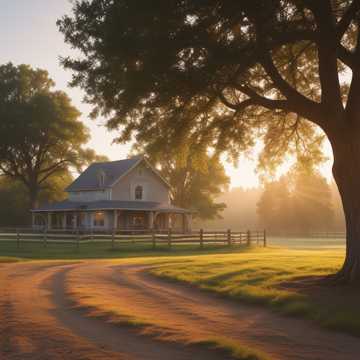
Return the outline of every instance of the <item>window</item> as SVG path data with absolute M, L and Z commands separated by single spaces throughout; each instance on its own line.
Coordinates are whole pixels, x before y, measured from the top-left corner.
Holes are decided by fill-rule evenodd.
M 143 187 L 139 185 L 137 187 L 136 185 L 135 192 L 135 200 L 142 200 L 143 198 Z
M 106 178 L 106 175 L 104 171 L 102 170 L 100 170 L 98 174 L 98 177 L 99 187 L 104 187 Z
M 105 224 L 105 214 L 102 212 L 96 212 L 94 216 L 94 218 L 93 225 L 97 227 L 103 227 Z
M 144 219 L 144 217 L 140 215 L 135 215 L 137 216 L 133 216 L 133 226 L 138 227 L 143 227 L 145 222 Z

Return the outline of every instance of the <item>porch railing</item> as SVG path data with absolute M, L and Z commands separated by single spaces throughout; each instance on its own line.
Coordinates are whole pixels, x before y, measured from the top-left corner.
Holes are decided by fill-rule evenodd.
M 111 243 L 112 248 L 119 244 L 148 244 L 155 248 L 159 245 L 166 245 L 169 247 L 176 244 L 188 244 L 199 245 L 201 249 L 206 245 L 242 245 L 249 246 L 254 245 L 266 247 L 267 243 L 266 230 L 258 231 L 234 231 L 228 230 L 210 231 L 206 231 L 202 229 L 192 231 L 184 234 L 171 230 L 124 230 L 114 229 L 110 230 L 82 229 L 53 229 L 15 228 L 0 228 L 0 242 L 16 242 L 18 248 L 27 243 L 42 243 L 45 248 L 51 244 L 73 244 L 78 248 L 83 244 L 93 242 L 103 243 L 106 242 Z

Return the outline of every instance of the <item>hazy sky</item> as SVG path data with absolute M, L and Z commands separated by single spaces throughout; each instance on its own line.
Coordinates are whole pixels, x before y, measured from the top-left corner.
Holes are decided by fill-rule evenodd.
M 66 86 L 72 74 L 59 66 L 59 56 L 70 55 L 72 51 L 68 45 L 64 43 L 62 34 L 59 33 L 56 24 L 56 20 L 66 13 L 70 13 L 71 5 L 70 0 L 0 0 L 0 43 L 1 47 L 0 58 L 0 63 L 6 63 L 10 61 L 17 65 L 23 63 L 48 70 L 51 78 L 55 80 L 57 88 L 66 91 L 75 105 L 83 114 L 82 119 L 91 131 L 91 140 L 88 145 L 93 148 L 99 153 L 107 155 L 110 159 L 115 160 L 125 158 L 130 150 L 130 145 L 116 145 L 111 142 L 117 134 L 108 132 L 103 126 L 104 120 L 100 119 L 93 121 L 88 118 L 90 107 L 82 102 L 83 92 L 78 89 L 72 89 Z M 242 158 L 237 168 L 225 163 L 226 170 L 231 179 L 232 186 L 240 186 L 250 187 L 258 184 L 254 161 Z M 328 174 L 330 170 L 329 163 L 323 171 Z

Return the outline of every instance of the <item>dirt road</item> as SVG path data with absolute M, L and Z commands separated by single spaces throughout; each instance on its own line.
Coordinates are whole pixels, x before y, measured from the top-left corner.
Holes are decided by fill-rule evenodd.
M 352 360 L 358 358 L 360 351 L 360 342 L 357 338 L 320 329 L 311 323 L 296 319 L 279 316 L 261 308 L 236 304 L 185 286 L 172 284 L 147 275 L 145 267 L 120 265 L 109 261 L 82 261 L 73 263 L 49 262 L 37 262 L 6 264 L 0 265 L 0 359 L 42 360 L 53 359 L 157 359 L 185 360 L 190 359 L 228 359 L 223 353 L 192 345 L 183 345 L 190 341 L 224 336 L 234 341 L 262 350 L 276 359 Z M 140 329 L 112 323 L 105 318 L 89 318 L 87 311 L 73 308 L 73 301 L 77 299 L 77 291 L 82 296 L 77 300 L 83 305 L 96 306 L 100 313 L 108 310 L 134 316 L 145 323 L 157 323 Z

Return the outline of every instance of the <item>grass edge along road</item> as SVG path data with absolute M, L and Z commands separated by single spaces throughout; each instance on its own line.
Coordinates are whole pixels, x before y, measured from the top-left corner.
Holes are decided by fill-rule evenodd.
M 307 250 L 273 249 L 254 249 L 246 253 L 212 256 L 187 258 L 182 265 L 178 258 L 176 264 L 165 264 L 151 270 L 151 274 L 170 280 L 190 284 L 209 291 L 240 301 L 264 306 L 287 315 L 301 317 L 315 322 L 326 328 L 344 332 L 360 337 L 360 311 L 358 307 L 360 300 L 360 290 L 343 286 L 339 287 L 320 285 L 318 279 L 332 273 L 336 272 L 342 264 L 344 255 L 343 250 Z

